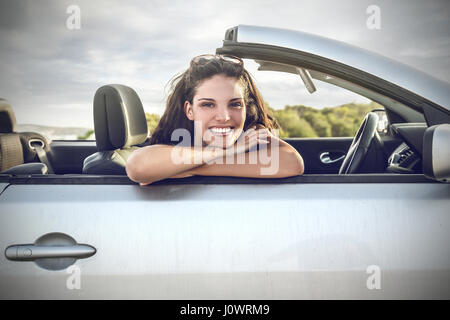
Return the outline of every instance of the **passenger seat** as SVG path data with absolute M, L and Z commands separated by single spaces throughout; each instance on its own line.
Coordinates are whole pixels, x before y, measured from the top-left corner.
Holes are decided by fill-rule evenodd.
M 144 143 L 148 135 L 148 128 L 144 110 L 141 102 L 137 94 L 132 88 L 118 84 L 111 84 L 100 87 L 95 94 L 93 106 L 94 110 L 94 126 L 96 141 L 98 152 L 91 155 L 84 160 L 83 169 L 83 174 L 116 175 L 126 175 L 125 166 L 128 158 L 134 150 L 138 149 L 137 145 Z

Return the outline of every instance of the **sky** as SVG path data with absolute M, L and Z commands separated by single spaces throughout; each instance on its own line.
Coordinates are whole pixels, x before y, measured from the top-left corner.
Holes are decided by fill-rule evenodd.
M 206 53 L 215 53 L 215 49 L 221 47 L 226 29 L 241 24 L 246 24 L 291 29 L 327 37 L 369 50 L 414 67 L 446 82 L 450 82 L 450 1 L 403 0 L 399 1 L 354 0 L 328 1 L 276 0 L 208 0 L 173 1 L 169 0 L 122 1 L 104 0 L 87 1 L 43 0 L 0 0 L 0 97 L 8 100 L 14 109 L 18 123 L 93 128 L 92 102 L 96 90 L 104 84 L 119 83 L 132 87 L 139 94 L 146 112 L 163 114 L 168 93 L 168 83 L 172 77 L 186 69 L 192 57 Z M 317 84 L 318 92 L 308 95 L 299 78 L 294 75 L 255 72 L 256 64 L 245 60 L 245 65 L 254 76 L 264 98 L 276 109 L 287 105 L 302 104 L 320 108 L 351 102 L 365 102 L 369 100 L 328 85 Z M 368 29 L 366 22 L 370 16 L 366 11 L 371 4 L 380 7 L 380 29 Z M 75 4 L 80 10 L 80 29 L 68 28 L 67 22 L 74 12 L 66 9 Z

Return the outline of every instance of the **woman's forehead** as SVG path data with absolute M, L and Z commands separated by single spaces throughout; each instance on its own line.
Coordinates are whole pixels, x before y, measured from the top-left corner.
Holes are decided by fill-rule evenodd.
M 196 89 L 195 96 L 195 101 L 202 98 L 225 99 L 242 98 L 244 92 L 241 81 L 238 79 L 221 75 L 217 75 L 202 81 Z

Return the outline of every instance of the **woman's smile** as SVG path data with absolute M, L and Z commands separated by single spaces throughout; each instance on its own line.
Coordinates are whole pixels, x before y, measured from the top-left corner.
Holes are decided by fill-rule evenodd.
M 226 136 L 232 134 L 234 130 L 233 129 L 232 127 L 212 127 L 208 129 L 215 135 L 222 136 Z

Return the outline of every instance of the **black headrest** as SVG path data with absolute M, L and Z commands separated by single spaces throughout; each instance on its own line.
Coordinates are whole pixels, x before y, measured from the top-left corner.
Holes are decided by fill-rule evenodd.
M 0 99 L 0 133 L 10 133 L 15 132 L 16 128 L 16 119 L 12 108 L 9 103 L 5 100 L 4 99 Z
M 148 133 L 148 129 L 144 110 L 141 102 L 137 94 L 132 88 L 118 84 L 111 84 L 100 87 L 96 92 L 94 99 L 94 122 L 96 141 L 97 147 L 99 151 L 104 151 L 130 147 L 142 143 L 146 140 Z

